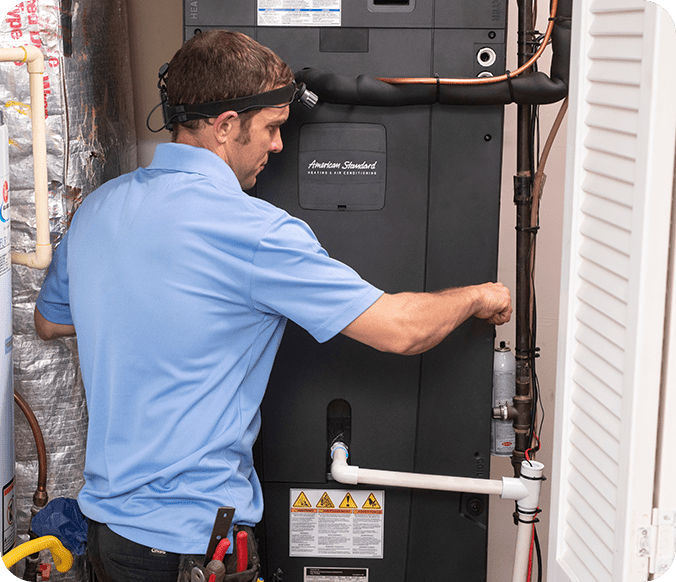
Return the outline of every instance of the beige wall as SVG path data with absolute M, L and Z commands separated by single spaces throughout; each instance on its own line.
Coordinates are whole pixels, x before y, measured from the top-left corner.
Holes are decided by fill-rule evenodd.
M 536 282 L 538 317 L 538 345 L 541 349 L 541 356 L 536 363 L 545 413 L 545 422 L 542 435 L 542 452 L 536 457 L 550 469 L 556 360 L 563 196 L 564 188 L 565 122 L 548 161 L 546 171 L 548 177 L 542 203 L 537 249 Z M 157 75 L 159 67 L 170 59 L 182 42 L 182 3 L 178 0 L 170 2 L 159 0 L 129 0 L 132 69 L 139 163 L 144 166 L 149 163 L 156 143 L 169 140 L 169 132 L 154 134 L 146 130 L 146 116 L 158 102 Z M 512 177 L 515 173 L 516 105 L 508 105 L 506 109 L 504 148 L 499 277 L 513 291 L 515 282 L 515 211 L 513 201 Z M 488 582 L 505 582 L 510 581 L 516 529 L 512 519 L 514 503 L 495 499 L 491 503 L 489 537 Z M 549 503 L 549 485 L 545 482 L 538 532 L 542 549 L 546 553 Z M 508 42 L 508 69 L 516 69 L 515 45 L 516 10 L 510 2 L 511 21 Z M 556 104 L 541 107 L 541 142 L 544 142 L 560 105 Z M 512 476 L 510 459 L 492 458 L 492 477 Z M 505 340 L 514 345 L 514 327 L 511 323 L 498 329 L 498 340 Z M 150 125 L 157 128 L 161 123 L 161 116 L 158 111 Z M 548 52 L 539 69 L 549 71 Z M 545 14 L 540 30 L 545 30 Z
M 130 54 L 134 92 L 134 102 L 138 149 L 138 161 L 141 166 L 146 166 L 151 160 L 155 145 L 160 142 L 169 141 L 169 132 L 165 130 L 159 133 L 151 133 L 146 127 L 146 119 L 151 110 L 159 103 L 158 80 L 158 71 L 161 65 L 168 62 L 182 43 L 182 2 L 178 0 L 165 1 L 159 0 L 128 0 L 128 7 L 130 42 Z M 162 125 L 162 117 L 159 110 L 152 115 L 150 126 L 156 128 Z

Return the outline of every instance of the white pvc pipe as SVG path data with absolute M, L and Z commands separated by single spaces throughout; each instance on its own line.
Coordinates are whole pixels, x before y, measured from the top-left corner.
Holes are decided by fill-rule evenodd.
M 544 465 L 536 461 L 523 461 L 521 465 L 521 477 L 529 491 L 529 495 L 517 501 L 518 528 L 512 582 L 526 582 L 528 576 L 530 551 L 533 538 L 533 526 L 538 514 L 540 492 L 544 469 Z
M 518 513 L 519 518 L 515 551 L 515 557 L 513 571 L 512 582 L 526 582 L 528 578 L 531 545 L 533 537 L 533 521 L 534 517 Z
M 332 449 L 333 461 L 331 469 L 331 474 L 336 481 L 349 484 L 367 484 L 447 491 L 466 492 L 485 494 L 502 494 L 502 483 L 498 481 L 412 473 L 364 469 L 355 466 L 347 465 L 347 450 L 343 447 L 334 445 Z
M 0 62 L 26 62 L 29 75 L 34 171 L 35 208 L 36 218 L 36 247 L 34 252 L 28 253 L 12 252 L 12 262 L 39 269 L 45 269 L 51 263 L 52 247 L 50 242 L 46 143 L 43 76 L 44 70 L 44 57 L 41 51 L 32 45 L 24 47 L 0 49 Z
M 332 477 L 338 482 L 348 484 L 365 484 L 435 490 L 499 495 L 504 499 L 521 499 L 530 495 L 528 488 L 520 479 L 504 478 L 500 481 L 493 480 L 390 471 L 366 469 L 347 464 L 348 451 L 342 443 L 337 443 L 332 446 L 331 452 L 333 460 L 331 467 Z
M 502 477 L 502 481 L 388 471 L 364 469 L 347 464 L 348 453 L 346 445 L 341 442 L 335 442 L 331 448 L 332 463 L 331 475 L 337 482 L 354 485 L 363 484 L 485 494 L 498 494 L 501 498 L 516 500 L 519 519 L 512 582 L 527 582 L 530 551 L 533 532 L 533 523 L 537 515 L 541 485 L 545 465 L 536 461 L 523 461 L 521 467 L 521 477 L 517 479 Z

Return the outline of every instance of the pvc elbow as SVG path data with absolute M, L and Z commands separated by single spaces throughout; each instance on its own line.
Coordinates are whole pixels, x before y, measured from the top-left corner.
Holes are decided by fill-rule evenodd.
M 27 63 L 27 68 L 29 73 L 35 73 L 42 74 L 44 71 L 44 55 L 38 48 L 32 45 L 27 45 L 14 48 L 4 48 L 0 49 L 0 62 L 10 62 Z
M 40 269 L 44 269 L 50 266 L 52 255 L 52 246 L 50 243 L 44 244 L 37 243 L 35 250 L 35 264 L 34 268 Z
M 38 269 L 44 269 L 50 266 L 52 255 L 52 248 L 51 244 L 37 244 L 34 252 L 30 253 L 12 252 L 12 263 L 19 264 Z
M 358 484 L 358 477 L 359 467 L 351 466 L 347 464 L 348 453 L 346 445 L 341 442 L 335 442 L 331 448 L 331 456 L 333 460 L 331 467 L 331 475 L 337 482 L 341 483 L 354 485 Z
M 27 68 L 29 73 L 44 74 L 44 55 L 38 48 L 32 45 L 22 47 L 26 52 L 25 62 L 27 63 Z

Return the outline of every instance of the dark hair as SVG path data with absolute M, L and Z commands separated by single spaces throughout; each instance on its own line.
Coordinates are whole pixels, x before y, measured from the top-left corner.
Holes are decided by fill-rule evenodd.
M 293 71 L 275 53 L 242 33 L 222 30 L 217 30 L 197 34 L 187 41 L 176 53 L 170 62 L 166 78 L 167 92 L 170 105 L 184 105 L 210 102 L 254 95 L 286 85 L 294 79 Z M 175 140 L 178 125 L 194 130 L 201 128 L 205 120 L 192 120 L 174 125 L 172 134 Z M 249 125 L 251 116 L 260 111 L 255 109 L 240 115 L 243 127 Z

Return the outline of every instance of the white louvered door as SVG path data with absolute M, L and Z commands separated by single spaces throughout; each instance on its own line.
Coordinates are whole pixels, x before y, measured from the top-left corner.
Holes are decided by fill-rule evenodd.
M 642 582 L 648 579 L 648 557 L 640 549 L 642 528 L 650 527 L 655 479 L 657 434 L 661 379 L 676 126 L 676 36 L 671 19 L 655 4 L 641 0 L 581 0 L 574 4 L 562 287 L 549 556 L 547 580 L 566 582 Z

